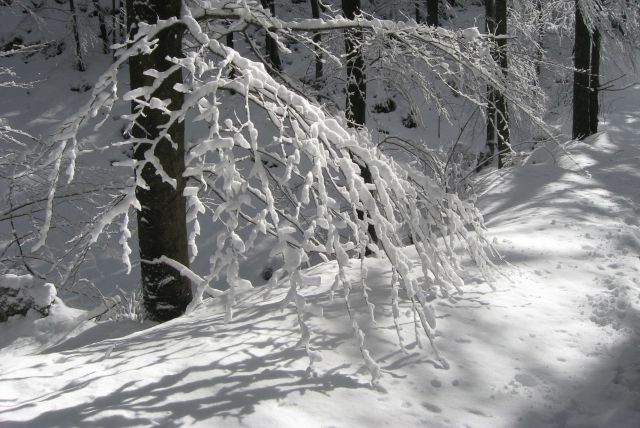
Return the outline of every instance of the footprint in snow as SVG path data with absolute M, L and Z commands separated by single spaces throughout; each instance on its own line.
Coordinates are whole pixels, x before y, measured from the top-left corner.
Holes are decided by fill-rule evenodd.
M 422 402 L 421 405 L 428 410 L 434 413 L 441 413 L 442 411 L 443 410 L 439 407 L 435 405 L 428 402 Z
M 533 387 L 537 385 L 538 385 L 538 380 L 533 376 L 525 373 L 521 373 L 514 376 L 514 380 L 524 386 L 529 387 Z

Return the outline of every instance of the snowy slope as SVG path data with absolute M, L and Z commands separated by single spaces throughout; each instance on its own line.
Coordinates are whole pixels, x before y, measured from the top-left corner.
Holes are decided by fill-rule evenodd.
M 362 307 L 358 318 L 367 335 L 367 346 L 383 368 L 383 378 L 373 389 L 351 329 L 341 292 L 331 301 L 329 293 L 336 267 L 330 263 L 307 270 L 307 301 L 324 307 L 324 317 L 308 314 L 312 346 L 322 357 L 311 370 L 305 350 L 296 346 L 300 337 L 293 305 L 280 311 L 278 301 L 285 291 L 260 289 L 241 296 L 232 322 L 223 325 L 223 308 L 214 300 L 190 315 L 127 336 L 94 342 L 104 336 L 88 331 L 51 349 L 20 357 L 11 343 L 0 354 L 0 426 L 5 427 L 139 426 L 292 427 L 540 427 L 640 427 L 640 259 L 640 146 L 637 142 L 640 131 L 640 85 L 615 100 L 599 135 L 574 146 L 556 162 L 546 149 L 540 149 L 523 168 L 485 178 L 486 192 L 480 200 L 492 238 L 509 263 L 501 266 L 504 274 L 490 286 L 469 268 L 465 295 L 437 302 L 438 324 L 437 346 L 448 365 L 439 360 L 423 337 L 424 349 L 418 348 L 410 318 L 405 317 L 402 332 L 407 352 L 400 351 L 390 312 L 389 267 L 381 260 L 367 259 L 370 298 L 376 305 L 377 325 L 371 322 Z M 355 306 L 364 306 L 357 284 L 349 300 Z M 356 281 L 360 266 L 354 262 L 352 274 Z M 7 330 L 21 328 L 16 321 Z

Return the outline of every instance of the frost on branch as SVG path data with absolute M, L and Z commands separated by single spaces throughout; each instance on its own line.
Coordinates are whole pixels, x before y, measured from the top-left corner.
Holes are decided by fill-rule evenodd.
M 133 124 L 143 108 L 162 110 L 169 118 L 156 139 L 144 141 L 148 148 L 143 159 L 124 165 L 133 168 L 135 178 L 83 234 L 90 245 L 113 222 L 119 219 L 124 262 L 128 269 L 128 213 L 131 208 L 139 208 L 134 189 L 147 186 L 138 173 L 149 162 L 165 182 L 173 183 L 154 154 L 160 140 L 169 138 L 167 131 L 174 123 L 185 121 L 193 130 L 185 158 L 188 184 L 184 192 L 188 202 L 188 220 L 193 227 L 189 239 L 192 257 L 208 257 L 209 271 L 198 274 L 165 257 L 149 263 L 167 263 L 194 283 L 194 298 L 187 311 L 193 310 L 207 294 L 225 300 L 227 320 L 233 316 L 233 305 L 238 295 L 253 285 L 240 275 L 239 266 L 246 254 L 267 238 L 274 242 L 272 253 L 283 256 L 283 272 L 273 274 L 273 286 L 287 287 L 282 305 L 295 304 L 302 336 L 301 343 L 313 363 L 319 357 L 310 344 L 311 331 L 304 317 L 320 311 L 307 303 L 300 291 L 306 285 L 301 270 L 318 259 L 335 260 L 338 268 L 334 289 L 343 293 L 353 335 L 375 383 L 381 371 L 368 347 L 365 332 L 358 322 L 351 292 L 354 286 L 347 271 L 354 259 L 362 259 L 367 249 L 391 262 L 394 279 L 387 289 L 400 342 L 403 347 L 399 318 L 401 300 L 414 312 L 416 322 L 432 342 L 436 318 L 430 303 L 434 296 L 459 292 L 462 286 L 456 248 L 463 247 L 483 270 L 491 264 L 487 253 L 491 250 L 482 233 L 482 220 L 474 206 L 445 191 L 438 181 L 409 165 L 396 163 L 371 143 L 368 133 L 348 128 L 343 115 L 333 115 L 269 75 L 263 65 L 246 58 L 207 35 L 187 8 L 181 20 L 160 21 L 155 25 L 141 25 L 133 41 L 119 51 L 116 62 L 98 82 L 85 109 L 69 121 L 54 143 L 48 169 L 57 181 L 65 164 L 67 180 L 73 180 L 72 165 L 77 161 L 81 142 L 76 140 L 77 131 L 95 115 L 108 115 L 116 102 L 133 102 L 138 106 L 127 118 Z M 162 73 L 150 69 L 146 74 L 154 79 L 151 84 L 117 97 L 117 70 L 129 57 L 155 49 L 157 32 L 177 23 L 185 26 L 192 47 L 183 58 L 171 58 L 174 66 Z M 408 35 L 405 39 L 414 46 L 432 42 L 453 58 L 461 46 L 458 38 L 448 33 L 438 36 L 435 30 L 417 26 L 392 25 L 385 21 L 369 24 L 376 37 Z M 164 78 L 180 68 L 186 79 L 174 88 L 185 94 L 180 110 L 168 111 L 167 102 L 150 96 Z M 220 231 L 212 252 L 198 252 L 201 221 L 214 221 Z M 365 282 L 366 268 L 361 267 L 366 313 L 373 315 L 376 307 L 369 298 L 370 286 Z M 237 7 L 233 15 L 248 22 L 254 19 L 250 8 Z M 490 72 L 470 59 L 463 65 L 478 72 L 478 79 Z M 419 267 L 404 249 L 410 241 L 419 255 Z M 366 165 L 373 179 L 368 185 L 360 175 L 362 165 Z M 368 226 L 374 226 L 378 242 L 369 241 Z M 326 27 L 341 28 L 345 21 L 333 20 Z M 39 243 L 43 243 L 47 226 L 45 222 Z M 314 29 L 311 22 L 301 30 Z M 125 143 L 136 144 L 134 137 Z

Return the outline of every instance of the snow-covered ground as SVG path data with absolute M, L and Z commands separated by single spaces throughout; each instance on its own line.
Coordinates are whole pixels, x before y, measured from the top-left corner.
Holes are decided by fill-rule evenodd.
M 484 193 L 480 199 L 490 235 L 508 262 L 499 266 L 503 275 L 489 285 L 469 268 L 465 294 L 437 302 L 439 360 L 423 337 L 423 348 L 417 345 L 411 317 L 402 314 L 405 353 L 398 348 L 388 289 L 391 269 L 381 260 L 367 259 L 370 300 L 375 303 L 376 324 L 362 311 L 358 321 L 367 334 L 366 345 L 382 368 L 382 380 L 373 388 L 348 320 L 342 293 L 329 298 L 336 266 L 330 262 L 305 271 L 307 300 L 315 310 L 321 304 L 324 314 L 307 314 L 312 347 L 321 357 L 310 370 L 307 352 L 297 345 L 300 337 L 294 306 L 279 310 L 280 291 L 261 288 L 240 296 L 233 320 L 224 325 L 222 306 L 211 300 L 192 314 L 158 326 L 85 321 L 88 315 L 58 305 L 47 319 L 14 319 L 2 327 L 2 349 L 0 353 L 0 426 L 5 427 L 139 426 L 276 427 L 640 427 L 640 175 L 640 85 L 616 95 L 599 134 L 562 152 L 542 147 L 525 166 L 501 174 L 489 173 L 484 180 Z M 349 299 L 353 306 L 365 305 L 357 283 Z M 352 275 L 356 281 L 360 266 L 354 262 Z

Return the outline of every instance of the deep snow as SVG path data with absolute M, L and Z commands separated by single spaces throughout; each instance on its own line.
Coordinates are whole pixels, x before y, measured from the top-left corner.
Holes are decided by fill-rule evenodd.
M 480 201 L 491 237 L 507 261 L 492 288 L 469 267 L 465 294 L 437 302 L 438 329 L 436 343 L 449 368 L 445 368 L 425 342 L 424 350 L 417 347 L 411 318 L 403 318 L 406 354 L 399 350 L 390 312 L 390 296 L 380 290 L 391 280 L 388 264 L 368 258 L 368 282 L 376 308 L 376 325 L 361 314 L 360 323 L 367 333 L 367 345 L 384 370 L 379 386 L 373 388 L 351 331 L 340 292 L 330 301 L 329 293 L 336 267 L 332 262 L 306 270 L 308 301 L 324 307 L 324 317 L 308 314 L 313 347 L 321 356 L 311 370 L 305 350 L 296 346 L 299 337 L 293 305 L 280 312 L 277 301 L 282 292 L 259 289 L 243 294 L 233 320 L 225 326 L 222 306 L 211 300 L 190 315 L 125 336 L 137 326 L 133 323 L 95 323 L 61 305 L 47 320 L 15 319 L 3 328 L 3 338 L 18 330 L 63 332 L 65 323 L 77 329 L 66 342 L 60 335 L 36 334 L 39 346 L 25 346 L 26 337 L 4 345 L 0 360 L 0 421 L 3 427 L 137 426 L 358 427 L 387 426 L 410 427 L 640 427 L 640 304 L 639 261 L 640 144 L 640 84 L 617 95 L 598 135 L 551 155 L 549 148 L 541 148 L 524 167 L 486 175 Z M 356 285 L 350 298 L 353 305 L 363 305 Z M 358 263 L 354 262 L 352 275 L 357 279 Z
M 436 344 L 445 363 L 437 358 L 424 336 L 422 350 L 416 342 L 412 318 L 406 304 L 402 332 L 407 353 L 401 352 L 391 316 L 389 266 L 383 260 L 367 259 L 370 296 L 376 305 L 376 325 L 368 319 L 358 284 L 359 262 L 353 264 L 354 289 L 349 301 L 360 308 L 359 322 L 367 334 L 366 344 L 383 369 L 381 381 L 374 388 L 353 336 L 341 292 L 331 301 L 329 292 L 337 267 L 331 262 L 305 271 L 307 302 L 323 306 L 323 317 L 308 313 L 312 347 L 321 357 L 310 370 L 307 352 L 297 345 L 300 337 L 293 305 L 280 312 L 278 302 L 285 291 L 260 289 L 241 295 L 233 322 L 223 324 L 224 311 L 218 302 L 210 301 L 190 315 L 159 326 L 127 321 L 97 323 L 88 319 L 96 314 L 68 307 L 59 300 L 46 319 L 32 313 L 0 325 L 0 427 L 146 426 L 261 427 L 630 427 L 640 427 L 640 222 L 640 84 L 623 92 L 608 93 L 602 133 L 570 147 L 567 153 L 551 146 L 539 148 L 525 166 L 498 172 L 486 172 L 480 183 L 482 208 L 492 240 L 508 262 L 499 264 L 502 274 L 490 285 L 467 263 L 465 294 L 436 302 L 438 322 Z M 4 93 L 12 105 L 2 105 L 3 117 L 38 136 L 46 136 L 57 122 L 71 114 L 85 97 L 79 88 L 111 60 L 107 57 L 90 61 L 88 74 L 72 72 L 70 56 L 56 56 L 33 67 L 14 59 L 17 73 L 25 81 L 49 80 L 24 97 L 23 90 L 6 89 Z M 88 273 L 106 294 L 133 281 L 123 273 L 119 249 L 106 260 L 89 260 Z M 400 111 L 397 115 L 371 115 L 376 128 L 399 128 Z M 443 124 L 443 137 L 428 136 L 438 144 L 455 140 L 457 127 Z M 122 124 L 114 120 L 101 135 L 90 138 L 115 138 Z M 259 278 L 265 263 L 257 257 L 248 261 Z

